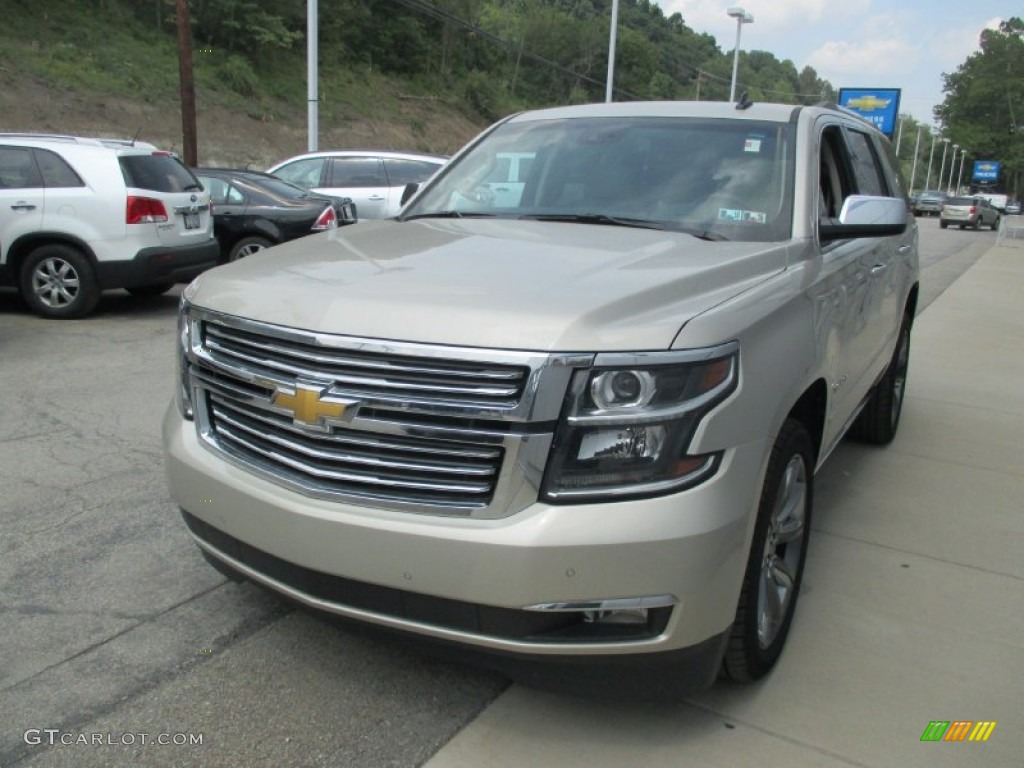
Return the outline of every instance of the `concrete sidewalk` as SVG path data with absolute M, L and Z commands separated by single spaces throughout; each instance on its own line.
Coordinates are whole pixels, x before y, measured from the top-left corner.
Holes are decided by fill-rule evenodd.
M 784 657 L 769 679 L 749 688 L 723 684 L 676 706 L 601 704 L 513 686 L 427 763 L 428 768 L 518 768 L 522 766 L 728 766 L 922 766 L 1024 766 L 1024 296 L 1024 249 L 1006 241 L 990 251 L 919 316 L 912 338 L 911 369 L 899 436 L 884 450 L 845 442 L 817 478 L 815 516 L 801 600 Z M 920 742 L 927 725 L 932 721 L 996 721 L 988 742 Z

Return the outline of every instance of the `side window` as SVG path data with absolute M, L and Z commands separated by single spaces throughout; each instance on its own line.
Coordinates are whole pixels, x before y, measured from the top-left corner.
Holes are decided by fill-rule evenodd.
M 331 164 L 329 186 L 334 187 L 367 188 L 388 186 L 381 159 L 374 157 L 345 157 L 332 159 Z
M 882 196 L 888 195 L 884 178 L 879 167 L 879 163 L 869 137 L 865 133 L 854 130 L 848 130 L 847 135 L 850 145 L 852 163 L 857 182 L 859 194 Z
M 820 146 L 819 177 L 820 183 L 819 214 L 821 218 L 838 218 L 845 198 L 854 193 L 852 174 L 847 158 L 840 127 L 832 124 L 822 131 Z
M 46 187 L 53 188 L 84 187 L 84 183 L 75 171 L 57 154 L 49 150 L 35 149 L 34 152 L 36 161 L 42 174 L 43 182 Z
M 420 183 L 430 177 L 440 166 L 436 164 L 420 160 L 413 160 L 385 158 L 384 163 L 390 186 L 403 186 L 409 183 Z
M 39 188 L 43 186 L 41 176 L 32 156 L 32 152 L 29 148 L 17 147 L 0 147 L 0 189 L 16 189 Z
M 226 200 L 226 204 L 239 205 L 243 205 L 246 201 L 245 195 L 236 186 L 229 184 L 227 189 Z
M 275 171 L 274 175 L 306 189 L 321 186 L 321 175 L 326 162 L 326 158 L 309 158 L 295 161 L 284 166 Z
M 206 176 L 198 176 L 199 180 L 209 194 L 212 202 L 216 205 L 224 204 L 226 201 L 227 183 L 220 179 Z

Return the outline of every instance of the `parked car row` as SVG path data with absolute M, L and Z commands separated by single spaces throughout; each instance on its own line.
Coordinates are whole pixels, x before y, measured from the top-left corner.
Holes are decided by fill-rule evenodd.
M 233 261 L 282 242 L 356 221 L 357 209 L 349 198 L 316 195 L 270 174 L 253 171 L 213 168 L 196 168 L 195 174 L 207 192 L 214 209 L 214 233 L 219 243 L 223 262 Z
M 54 134 L 4 133 L 0 135 L 0 287 L 16 287 L 35 314 L 54 319 L 80 318 L 91 312 L 104 289 L 123 288 L 138 296 L 155 296 L 192 279 L 206 269 L 306 235 L 357 222 L 357 217 L 376 219 L 394 216 L 400 209 L 405 185 L 423 183 L 447 162 L 444 156 L 388 151 L 346 150 L 309 153 L 285 160 L 267 172 L 219 168 L 187 168 L 176 155 L 145 142 L 113 138 L 98 139 Z

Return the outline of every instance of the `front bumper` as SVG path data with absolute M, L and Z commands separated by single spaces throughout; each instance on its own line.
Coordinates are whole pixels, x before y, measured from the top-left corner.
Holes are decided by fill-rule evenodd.
M 605 660 L 637 654 L 687 660 L 687 665 L 712 666 L 697 676 L 709 683 L 717 667 L 724 633 L 732 623 L 746 561 L 767 446 L 758 441 L 726 452 L 717 476 L 702 485 L 671 496 L 627 502 L 557 506 L 537 502 L 518 513 L 502 519 L 468 519 L 372 509 L 301 495 L 232 465 L 202 446 L 193 423 L 183 420 L 173 403 L 165 417 L 163 428 L 169 485 L 200 548 L 230 569 L 315 609 L 485 651 L 538 659 Z M 675 599 L 670 607 L 652 610 L 651 632 L 589 634 L 562 631 L 551 615 L 526 608 L 546 604 L 665 596 Z

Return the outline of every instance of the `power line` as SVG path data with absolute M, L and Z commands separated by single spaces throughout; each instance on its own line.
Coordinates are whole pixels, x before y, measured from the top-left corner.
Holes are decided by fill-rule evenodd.
M 502 47 L 510 52 L 520 52 L 520 45 L 506 40 L 485 30 L 484 29 L 424 0 L 395 0 L 400 4 L 437 20 L 454 24 L 478 35 Z M 526 58 L 554 69 L 566 75 L 577 78 L 601 87 L 607 86 L 605 82 L 563 66 L 556 62 L 523 48 L 520 54 Z M 727 85 L 731 83 L 729 79 L 718 76 L 686 61 L 677 62 L 698 76 Z M 821 93 L 807 94 L 795 93 L 759 88 L 762 93 L 783 95 L 792 98 L 806 98 L 821 99 Z M 614 87 L 615 92 L 635 100 L 644 98 L 620 88 Z

